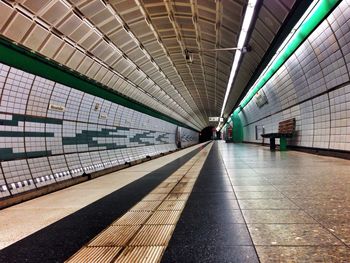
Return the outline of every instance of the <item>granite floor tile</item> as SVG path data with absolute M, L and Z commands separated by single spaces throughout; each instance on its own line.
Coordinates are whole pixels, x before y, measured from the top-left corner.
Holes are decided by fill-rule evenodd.
M 235 163 L 225 163 L 227 169 L 231 170 L 232 169 L 243 169 L 252 168 L 250 167 L 245 163 L 237 162 Z
M 349 262 L 349 249 L 345 245 L 349 245 L 350 232 L 347 222 L 350 222 L 350 190 L 349 161 L 291 151 L 283 152 L 270 152 L 269 148 L 243 144 L 228 144 L 219 142 L 216 149 L 204 166 L 205 170 L 198 179 L 194 193 L 192 193 L 184 212 L 180 219 L 179 225 L 186 225 L 175 240 L 181 256 L 175 254 L 174 246 L 166 252 L 164 258 L 168 260 L 163 262 L 250 262 L 236 255 L 241 255 L 242 251 L 235 246 L 230 246 L 226 248 L 237 248 L 232 258 L 228 258 L 231 254 L 226 251 L 218 251 L 214 248 L 221 243 L 226 247 L 235 235 L 242 239 L 240 244 L 247 244 L 239 233 L 245 233 L 244 228 L 234 228 L 246 221 L 249 233 L 257 249 L 261 262 Z M 211 193 L 209 189 L 216 190 L 229 189 L 232 183 L 234 193 L 228 194 L 224 192 L 217 192 Z M 214 257 L 202 255 L 204 248 L 210 248 L 209 253 L 213 253 Z M 185 241 L 183 248 L 180 244 L 186 236 L 186 232 L 190 242 Z M 238 213 L 240 208 L 243 215 L 242 219 Z M 220 169 L 212 169 L 217 164 Z M 253 248 L 249 246 L 239 246 L 246 248 Z M 242 223 L 236 224 L 243 219 Z
M 324 182 L 314 183 L 308 182 L 302 183 L 298 185 L 292 184 L 294 185 L 281 185 L 275 186 L 278 190 L 283 191 L 287 191 L 298 190 L 302 193 L 307 192 L 319 194 L 324 193 L 332 193 L 340 191 L 341 192 L 347 193 L 346 189 L 349 189 L 349 185 L 345 184 L 346 185 L 338 185 L 334 184 L 330 185 L 324 185 L 327 183 L 323 181 Z
M 239 186 L 271 186 L 271 185 L 268 181 L 260 180 L 240 180 L 238 181 L 232 181 L 232 184 L 234 187 Z
M 277 263 L 284 262 L 297 263 L 301 262 L 306 263 L 310 262 L 329 263 L 348 263 L 350 256 L 350 249 L 344 246 L 329 246 L 325 247 L 319 246 L 255 246 L 261 263 Z
M 251 169 L 239 169 L 227 168 L 227 172 L 229 176 L 233 178 L 238 177 L 236 178 L 249 177 L 255 177 L 259 175 L 253 170 Z
M 245 191 L 235 192 L 237 199 L 283 199 L 284 197 L 281 193 L 275 190 L 276 191 L 258 191 L 260 192 L 252 191 Z
M 350 227 L 349 222 L 345 222 L 347 223 L 325 223 L 324 226 L 337 237 L 348 246 L 350 247 Z
M 350 221 L 350 214 L 349 212 L 345 212 L 339 211 L 338 212 L 330 211 L 327 213 L 323 213 L 318 210 L 318 211 L 313 210 L 309 209 L 311 210 L 305 210 L 310 214 L 317 220 L 324 224 L 334 224 L 349 223 Z
M 306 224 L 317 224 L 317 222 L 303 211 L 299 210 L 242 210 L 242 212 L 246 222 L 254 224 L 257 223 L 264 223 L 271 224 L 275 223 L 280 224 L 301 223 Z
M 285 198 L 283 199 L 252 199 L 250 200 L 242 199 L 238 201 L 240 205 L 241 209 L 249 209 L 253 210 L 266 209 L 279 209 L 283 210 L 300 209 L 299 207 L 294 204 L 289 200 Z
M 260 186 L 258 185 L 256 186 L 235 186 L 234 188 L 235 192 L 246 191 L 274 191 L 277 189 L 273 186 L 269 185 L 264 185 Z
M 254 245 L 267 245 L 290 246 L 297 246 L 314 245 L 325 246 L 342 245 L 342 243 L 327 230 L 318 224 L 248 224 L 248 228 L 252 238 Z
M 317 191 L 309 190 L 289 190 L 287 191 L 282 191 L 283 194 L 289 198 L 294 199 L 323 199 L 327 200 L 331 199 L 338 200 L 341 202 L 345 200 L 346 202 L 350 202 L 350 193 L 347 192 L 347 190 L 334 190 L 330 191 L 322 190 Z

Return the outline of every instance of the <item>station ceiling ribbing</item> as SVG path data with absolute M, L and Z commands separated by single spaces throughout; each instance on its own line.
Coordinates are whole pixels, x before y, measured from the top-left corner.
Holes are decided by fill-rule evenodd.
M 194 52 L 203 49 L 228 48 L 236 46 L 247 2 L 242 0 L 176 0 L 170 1 L 148 0 L 59 0 L 47 1 L 27 0 L 9 1 L 1 0 L 0 5 L 2 16 L 0 23 L 1 33 L 5 37 L 107 86 L 135 100 L 198 130 L 209 125 L 208 117 L 220 115 L 234 54 L 232 51 L 207 52 Z M 296 0 L 266 0 L 259 2 L 248 43 L 252 50 L 243 55 L 223 116 L 227 117 L 281 28 L 288 16 L 293 11 Z M 185 50 L 193 51 L 193 62 L 189 64 L 184 55 Z

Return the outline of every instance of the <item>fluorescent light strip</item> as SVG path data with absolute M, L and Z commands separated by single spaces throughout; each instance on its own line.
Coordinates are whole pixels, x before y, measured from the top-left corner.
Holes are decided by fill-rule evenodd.
M 245 13 L 241 30 L 238 41 L 238 43 L 237 47 L 241 49 L 244 45 L 246 41 L 247 34 L 251 24 L 256 4 L 257 0 L 249 0 Z M 220 118 L 223 116 L 224 111 L 231 88 L 234 78 L 236 74 L 239 62 L 242 54 L 241 50 L 237 50 L 235 53 L 234 59 L 232 65 L 229 80 L 227 86 L 223 104 L 221 109 Z M 219 126 L 221 122 L 219 122 L 218 126 L 219 128 Z
M 284 55 L 285 50 L 288 44 L 292 41 L 294 36 L 302 24 L 312 12 L 314 9 L 318 1 L 314 1 L 309 7 L 301 18 L 293 28 L 291 32 L 286 38 L 270 61 L 265 69 L 243 99 L 242 100 L 240 105 L 243 109 L 242 105 L 242 101 L 243 102 L 247 100 L 251 100 L 247 98 L 253 97 L 256 93 L 255 91 L 254 93 L 254 87 L 255 87 L 262 81 L 263 77 L 265 77 L 267 73 L 271 68 L 277 59 Z
M 281 51 L 275 55 L 270 65 L 270 67 L 265 70 L 262 76 L 252 87 L 240 104 L 240 109 L 244 108 L 254 96 L 278 70 L 297 49 L 301 44 L 313 31 L 320 22 L 324 20 L 326 16 L 329 12 L 340 0 L 315 0 L 305 13 L 308 15 L 303 16 L 297 24 L 297 27 L 293 28 L 289 42 L 285 44 Z
M 250 89 L 247 94 L 240 103 L 238 108 L 236 108 L 233 114 L 238 114 L 250 101 L 254 96 L 271 78 L 289 58 L 297 49 L 301 44 L 326 17 L 328 14 L 341 0 L 314 0 L 297 23 L 294 27 L 291 32 L 283 42 L 278 50 L 271 60 L 266 68 L 253 85 Z

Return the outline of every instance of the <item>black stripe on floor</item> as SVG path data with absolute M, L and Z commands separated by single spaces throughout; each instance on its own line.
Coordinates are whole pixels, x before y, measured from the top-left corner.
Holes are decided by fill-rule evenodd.
M 135 181 L 68 216 L 9 246 L 0 251 L 0 262 L 62 262 L 67 259 L 85 244 L 99 233 L 138 202 L 161 182 L 182 166 L 205 146 L 204 145 L 158 169 Z
M 162 263 L 169 262 L 233 262 L 238 263 L 259 262 L 257 255 L 237 201 L 222 159 L 219 152 L 217 143 L 215 143 L 212 148 L 196 182 L 191 194 L 176 227 L 172 237 L 162 259 Z

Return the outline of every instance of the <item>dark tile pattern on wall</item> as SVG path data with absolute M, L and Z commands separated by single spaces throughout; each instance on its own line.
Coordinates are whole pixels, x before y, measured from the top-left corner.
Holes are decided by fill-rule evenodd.
M 173 135 L 169 132 L 151 131 L 147 130 L 130 128 L 118 126 L 118 127 L 104 125 L 94 130 L 80 130 L 73 134 L 59 138 L 62 147 L 70 145 L 87 145 L 86 149 L 93 148 L 100 150 L 106 150 L 127 148 L 145 146 L 164 144 L 173 144 L 171 139 Z M 0 119 L 1 130 L 0 131 L 0 137 L 7 138 L 16 138 L 37 137 L 44 140 L 48 137 L 60 137 L 62 129 L 67 129 L 62 119 L 35 117 L 31 116 L 29 119 L 26 115 L 14 114 L 7 114 L 6 119 Z M 25 149 L 21 152 L 17 150 L 14 153 L 13 148 L 6 148 L 4 144 L 0 149 L 0 161 L 5 161 L 24 158 L 40 157 L 53 155 L 53 150 L 42 145 L 42 151 L 29 151 Z M 30 124 L 36 127 L 35 131 L 26 131 L 24 130 L 18 131 L 23 123 Z M 46 124 L 54 125 L 53 132 L 48 132 L 45 128 Z M 13 126 L 13 131 L 8 128 Z M 44 124 L 38 127 L 37 124 Z M 118 141 L 119 138 L 124 140 Z M 111 141 L 108 143 L 104 141 Z M 70 153 L 74 153 L 72 150 Z
M 177 132 L 184 148 L 198 142 L 198 132 L 182 127 L 178 129 L 176 125 L 154 117 L 61 84 L 0 63 L 0 199 L 8 198 L 17 194 L 87 174 L 131 162 L 177 149 L 175 138 Z

